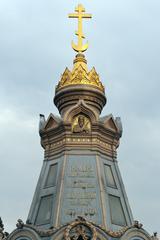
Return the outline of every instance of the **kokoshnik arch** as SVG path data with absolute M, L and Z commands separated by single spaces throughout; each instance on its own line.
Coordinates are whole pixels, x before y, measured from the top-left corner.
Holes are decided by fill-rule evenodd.
M 156 235 L 151 237 L 142 227 L 138 221 L 134 221 L 120 173 L 117 160 L 117 151 L 122 133 L 122 124 L 119 117 L 114 118 L 111 114 L 106 116 L 102 117 L 100 115 L 107 101 L 104 87 L 95 68 L 88 70 L 87 61 L 83 53 L 88 47 L 88 42 L 84 43 L 84 35 L 82 25 L 83 19 L 88 19 L 92 17 L 91 14 L 86 13 L 83 6 L 80 3 L 76 8 L 74 13 L 68 15 L 72 18 L 78 19 L 78 28 L 75 34 L 77 35 L 77 43 L 72 41 L 72 47 L 77 53 L 73 62 L 73 70 L 66 68 L 62 76 L 55 89 L 54 103 L 59 110 L 60 116 L 58 117 L 51 113 L 46 121 L 44 114 L 40 114 L 39 131 L 41 140 L 41 144 L 44 149 L 44 159 L 40 175 L 30 209 L 26 223 L 19 219 L 16 228 L 8 237 L 4 230 L 2 225 L 0 229 L 0 239 L 17 240 L 100 240 L 106 239 L 111 240 L 119 239 L 124 240 L 157 240 Z

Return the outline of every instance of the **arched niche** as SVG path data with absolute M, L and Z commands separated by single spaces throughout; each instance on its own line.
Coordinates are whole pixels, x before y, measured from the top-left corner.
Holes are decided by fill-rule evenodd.
M 88 106 L 88 104 L 87 106 L 83 100 L 79 100 L 79 102 L 74 106 L 68 110 L 65 114 L 63 118 L 63 120 L 69 123 L 73 123 L 72 122 L 75 116 L 79 115 L 77 114 L 82 114 L 90 119 L 91 123 L 93 123 L 97 121 L 98 120 L 98 116 L 96 114 L 93 110 L 93 109 Z

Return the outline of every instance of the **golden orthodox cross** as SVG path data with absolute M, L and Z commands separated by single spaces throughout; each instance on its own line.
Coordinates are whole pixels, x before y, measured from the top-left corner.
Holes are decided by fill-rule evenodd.
M 83 45 L 83 40 L 85 37 L 83 33 L 82 26 L 82 19 L 85 18 L 90 18 L 93 16 L 90 14 L 85 13 L 85 9 L 82 4 L 79 4 L 78 7 L 75 8 L 75 12 L 77 13 L 68 14 L 69 18 L 78 18 L 78 31 L 75 32 L 75 33 L 78 37 L 78 42 L 77 46 L 72 40 L 72 47 L 75 51 L 79 52 L 83 52 L 87 50 L 88 46 L 88 41 L 87 43 Z

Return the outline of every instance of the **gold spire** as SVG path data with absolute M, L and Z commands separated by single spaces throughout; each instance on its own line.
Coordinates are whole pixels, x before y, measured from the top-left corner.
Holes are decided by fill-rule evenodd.
M 88 43 L 87 43 L 83 45 L 83 38 L 85 38 L 82 31 L 82 18 L 91 18 L 91 14 L 88 14 L 84 13 L 85 11 L 84 7 L 80 4 L 75 9 L 76 13 L 70 14 L 69 15 L 70 18 L 78 18 L 78 32 L 77 30 L 76 34 L 78 37 L 78 43 L 77 45 L 72 42 L 72 48 L 76 51 L 78 52 L 73 62 L 73 69 L 71 70 L 70 71 L 67 67 L 65 70 L 61 77 L 61 78 L 56 88 L 56 92 L 67 87 L 72 87 L 78 85 L 84 85 L 92 87 L 97 89 L 104 93 L 104 87 L 100 80 L 99 76 L 96 71 L 94 67 L 89 71 L 87 67 L 87 61 L 82 53 L 83 52 L 88 49 Z
M 88 47 L 88 41 L 87 43 L 83 45 L 83 40 L 85 37 L 83 33 L 82 26 L 82 19 L 85 18 L 90 18 L 93 16 L 90 14 L 85 13 L 85 9 L 82 4 L 79 4 L 75 9 L 75 13 L 69 14 L 69 18 L 78 18 L 78 31 L 75 32 L 75 33 L 78 37 L 78 42 L 77 46 L 72 40 L 72 48 L 76 51 L 80 53 L 86 51 Z

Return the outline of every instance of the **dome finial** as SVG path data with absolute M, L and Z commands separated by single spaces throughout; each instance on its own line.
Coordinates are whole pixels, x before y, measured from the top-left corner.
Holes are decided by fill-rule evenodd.
M 90 14 L 85 13 L 85 9 L 82 4 L 79 4 L 75 9 L 75 13 L 69 14 L 69 18 L 78 18 L 78 29 L 75 33 L 78 37 L 78 42 L 77 46 L 72 40 L 72 48 L 76 51 L 80 53 L 86 51 L 88 47 L 88 41 L 87 43 L 83 45 L 83 40 L 85 37 L 83 33 L 82 26 L 82 19 L 85 18 L 90 18 L 93 16 Z

